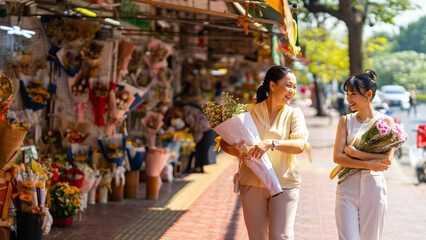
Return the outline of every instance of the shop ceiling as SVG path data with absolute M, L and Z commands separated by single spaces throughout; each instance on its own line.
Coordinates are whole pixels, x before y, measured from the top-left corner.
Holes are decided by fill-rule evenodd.
M 25 12 L 33 15 L 52 14 L 72 17 L 85 16 L 74 10 L 77 8 L 85 8 L 96 13 L 98 19 L 112 18 L 117 20 L 122 19 L 124 14 L 127 18 L 146 20 L 161 20 L 172 23 L 177 23 L 185 25 L 197 25 L 212 29 L 217 29 L 218 31 L 227 30 L 236 33 L 245 33 L 243 27 L 237 26 L 237 22 L 245 12 L 245 9 L 235 3 L 244 3 L 247 1 L 237 0 L 159 0 L 155 1 L 149 0 L 129 0 L 144 9 L 139 13 L 134 13 L 124 12 L 120 10 L 121 1 L 105 0 L 4 0 L 7 2 L 14 3 L 18 3 L 25 7 L 35 9 Z M 277 33 L 272 33 L 260 24 L 273 25 L 280 25 L 280 23 L 274 20 L 251 17 L 245 20 L 249 23 L 248 33 L 261 32 L 268 34 L 284 35 Z M 153 6 L 157 9 L 163 9 L 154 13 L 151 9 L 145 6 Z M 226 9 L 217 8 L 219 1 Z M 21 8 L 14 14 L 22 14 L 22 8 Z M 172 14 L 173 10 L 181 13 L 179 14 Z M 135 33 L 137 28 L 133 28 L 133 33 Z M 261 6 L 266 4 L 260 3 Z
M 140 8 L 140 13 L 135 13 L 125 12 L 121 10 L 120 5 L 122 1 L 98 0 L 4 0 L 12 3 L 15 2 L 28 9 L 24 11 L 20 8 L 19 14 L 26 13 L 29 15 L 40 15 L 51 14 L 70 17 L 85 17 L 75 9 L 79 8 L 84 8 L 96 13 L 96 17 L 91 18 L 92 21 L 98 21 L 102 23 L 104 19 L 109 18 L 120 20 L 130 19 L 139 20 L 154 20 L 161 25 L 173 24 L 177 24 L 181 27 L 174 31 L 167 30 L 167 34 L 171 35 L 188 36 L 196 36 L 209 39 L 209 48 L 224 52 L 231 54 L 241 53 L 242 54 L 254 52 L 249 49 L 254 47 L 252 41 L 255 33 L 260 33 L 265 36 L 273 34 L 284 36 L 282 33 L 273 33 L 269 30 L 271 25 L 282 25 L 277 21 L 268 19 L 251 17 L 250 14 L 245 20 L 248 24 L 246 30 L 242 25 L 238 26 L 237 23 L 245 14 L 246 9 L 243 7 L 246 1 L 240 0 L 161 0 L 154 1 L 150 0 L 129 0 L 134 4 Z M 136 36 L 147 35 L 158 35 L 158 29 L 143 29 L 127 24 L 123 24 L 117 28 L 124 35 Z M 263 2 L 258 5 L 268 5 Z

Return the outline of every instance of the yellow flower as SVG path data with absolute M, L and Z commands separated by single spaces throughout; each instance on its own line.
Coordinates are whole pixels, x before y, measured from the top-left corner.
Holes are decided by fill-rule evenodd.
M 86 160 L 86 156 L 82 155 L 77 155 L 79 156 L 75 156 L 74 159 L 75 161 L 80 162 L 85 161 Z
M 36 185 L 37 188 L 42 188 L 45 184 L 41 182 L 37 182 Z
M 109 143 L 108 148 L 113 149 L 118 149 L 119 147 L 119 145 L 114 144 L 110 144 Z
M 34 183 L 29 181 L 24 182 L 23 184 L 26 188 L 30 188 L 34 187 Z
M 75 193 L 76 192 L 72 189 L 70 188 L 66 188 L 62 191 L 65 193 L 71 195 Z
M 77 193 L 81 192 L 80 191 L 80 189 L 74 186 L 72 186 L 72 189 Z
M 22 193 L 21 192 L 20 199 L 21 200 L 25 202 L 31 202 L 32 200 L 32 196 L 28 194 Z
M 33 101 L 36 103 L 42 103 L 43 102 L 43 98 L 41 96 L 37 95 L 33 97 Z
M 81 203 L 81 201 L 79 197 L 77 196 L 79 195 L 74 195 L 73 198 L 72 202 L 74 206 L 75 205 L 77 207 L 79 207 Z

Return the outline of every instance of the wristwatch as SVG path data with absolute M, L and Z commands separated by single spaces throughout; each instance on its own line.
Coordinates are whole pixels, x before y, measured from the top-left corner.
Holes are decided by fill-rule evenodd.
M 273 150 L 279 146 L 279 141 L 275 139 L 273 139 L 272 142 L 272 150 Z

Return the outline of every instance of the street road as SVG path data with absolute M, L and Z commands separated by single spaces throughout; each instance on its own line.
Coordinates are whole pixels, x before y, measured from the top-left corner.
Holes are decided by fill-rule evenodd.
M 402 152 L 403 156 L 399 159 L 397 159 L 400 164 L 403 171 L 405 175 L 406 175 L 411 179 L 416 181 L 416 178 L 414 168 L 410 164 L 410 160 L 408 155 L 410 147 L 416 144 L 417 134 L 414 130 L 416 129 L 418 124 L 426 124 L 426 104 L 418 104 L 417 107 L 417 115 L 415 116 L 412 110 L 409 116 L 408 111 L 399 109 L 398 107 L 392 107 L 390 110 L 389 116 L 400 119 L 404 127 L 409 136 L 409 139 L 407 143 L 402 146 Z

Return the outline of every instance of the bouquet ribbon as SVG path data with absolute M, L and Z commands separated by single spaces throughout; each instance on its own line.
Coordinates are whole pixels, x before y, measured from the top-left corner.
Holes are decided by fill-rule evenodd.
M 104 120 L 103 116 L 106 112 L 107 114 L 107 109 L 105 108 L 106 104 L 93 104 L 93 108 L 92 109 L 94 112 L 95 113 L 94 118 L 94 122 L 96 125 L 97 126 L 104 126 Z
M 84 122 L 84 110 L 88 109 L 87 108 L 87 103 L 85 102 L 75 102 L 74 105 L 73 110 L 76 111 L 77 115 L 77 123 Z

